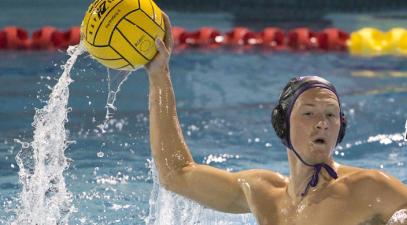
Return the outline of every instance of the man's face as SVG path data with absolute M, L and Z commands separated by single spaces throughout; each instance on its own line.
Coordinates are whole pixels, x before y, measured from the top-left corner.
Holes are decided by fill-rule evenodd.
M 290 118 L 290 132 L 291 142 L 294 148 L 302 157 L 306 161 L 313 164 L 325 162 L 331 156 L 333 148 L 335 147 L 340 127 L 340 111 L 337 96 L 331 91 L 324 88 L 311 88 L 302 93 L 297 99 L 293 107 Z

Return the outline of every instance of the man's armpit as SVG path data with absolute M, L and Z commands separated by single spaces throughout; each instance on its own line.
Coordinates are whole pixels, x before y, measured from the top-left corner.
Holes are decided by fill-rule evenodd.
M 382 220 L 379 214 L 375 214 L 375 215 L 363 222 L 358 224 L 359 225 L 386 225 L 386 222 Z

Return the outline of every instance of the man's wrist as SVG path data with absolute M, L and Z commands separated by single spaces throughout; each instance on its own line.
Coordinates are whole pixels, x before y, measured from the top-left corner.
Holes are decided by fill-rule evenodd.
M 169 73 L 169 69 L 168 66 L 164 66 L 166 67 L 163 67 L 159 69 L 147 70 L 148 73 L 150 77 L 152 76 L 157 77 L 165 75 L 163 74 L 167 74 Z
M 167 70 L 168 71 L 163 71 L 159 72 L 157 71 L 153 72 L 153 71 L 149 73 L 149 79 L 150 85 L 154 85 L 153 86 L 157 85 L 166 84 L 170 79 L 169 71 Z

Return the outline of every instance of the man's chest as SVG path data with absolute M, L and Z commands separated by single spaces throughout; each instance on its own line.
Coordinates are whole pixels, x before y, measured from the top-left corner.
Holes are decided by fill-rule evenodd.
M 253 212 L 260 225 L 339 225 L 384 225 L 380 218 L 374 214 L 373 210 L 368 207 L 369 206 L 364 207 L 349 199 L 340 199 L 328 198 L 317 201 L 306 201 L 294 204 L 287 198 L 283 197 L 276 199 L 274 195 L 275 204 L 271 204 L 271 198 L 268 205 L 263 204 L 265 195 L 263 197 L 263 201 L 259 199 L 258 204 L 252 205 Z

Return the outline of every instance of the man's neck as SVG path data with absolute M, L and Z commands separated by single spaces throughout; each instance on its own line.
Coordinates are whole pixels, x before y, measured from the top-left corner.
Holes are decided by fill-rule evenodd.
M 290 151 L 288 155 L 290 167 L 290 173 L 289 182 L 287 188 L 287 193 L 290 197 L 294 203 L 298 203 L 302 201 L 306 197 L 302 196 L 311 178 L 315 171 L 313 167 L 308 166 L 304 164 Z M 324 188 L 332 179 L 326 171 L 322 169 L 319 174 L 319 181 L 316 187 L 310 187 L 308 196 L 310 193 L 314 193 Z M 326 162 L 326 164 L 330 166 L 336 171 L 337 171 L 339 164 L 335 163 L 331 158 Z

